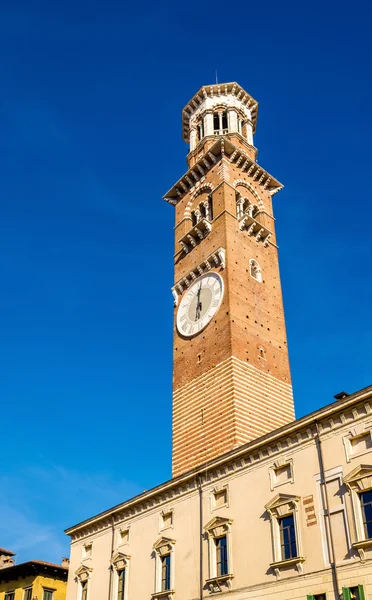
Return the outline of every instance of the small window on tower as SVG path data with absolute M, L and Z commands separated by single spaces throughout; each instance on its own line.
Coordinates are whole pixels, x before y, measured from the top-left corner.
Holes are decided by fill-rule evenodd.
M 226 111 L 222 113 L 222 127 L 223 133 L 227 133 L 228 127 L 227 113 Z
M 220 126 L 219 113 L 214 113 L 213 118 L 214 129 L 214 133 L 219 133 Z
M 262 272 L 261 268 L 259 264 L 256 260 L 252 259 L 250 261 L 250 274 L 252 278 L 261 283 L 262 283 L 263 279 L 262 278 Z
M 204 136 L 204 122 L 202 119 L 201 121 L 198 128 L 199 136 L 199 142 Z

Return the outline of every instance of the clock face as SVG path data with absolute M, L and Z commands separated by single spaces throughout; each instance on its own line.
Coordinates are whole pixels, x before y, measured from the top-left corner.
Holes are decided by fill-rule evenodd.
M 223 296 L 223 281 L 219 274 L 212 272 L 202 276 L 194 282 L 182 298 L 177 315 L 177 328 L 179 333 L 185 337 L 192 337 L 206 327 L 209 322 L 217 311 L 221 303 Z

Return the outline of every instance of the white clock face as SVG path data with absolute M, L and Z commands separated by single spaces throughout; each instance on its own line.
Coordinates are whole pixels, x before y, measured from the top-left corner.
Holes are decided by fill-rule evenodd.
M 207 326 L 207 325 L 217 311 L 222 301 L 223 295 L 223 281 L 219 274 L 212 272 L 202 276 L 194 282 L 182 298 L 177 315 L 177 327 L 178 331 L 182 336 L 191 337 L 198 333 Z

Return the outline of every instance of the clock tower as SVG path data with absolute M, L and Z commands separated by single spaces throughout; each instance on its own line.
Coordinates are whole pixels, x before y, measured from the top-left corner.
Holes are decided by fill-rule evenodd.
M 175 206 L 174 299 L 173 437 L 173 476 L 176 476 L 284 425 L 294 419 L 294 410 L 280 279 L 272 199 L 283 186 L 257 163 L 257 152 L 253 140 L 257 119 L 257 102 L 235 82 L 201 87 L 182 112 L 183 138 L 191 146 L 187 158 L 188 170 L 166 195 L 164 199 Z

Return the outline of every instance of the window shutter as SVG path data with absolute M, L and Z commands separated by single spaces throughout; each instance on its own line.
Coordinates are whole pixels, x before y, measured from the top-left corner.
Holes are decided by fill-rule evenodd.
M 344 587 L 343 589 L 342 587 L 343 600 L 351 600 L 350 588 Z
M 314 595 L 307 595 L 307 600 L 314 600 Z
M 364 591 L 364 590 L 362 585 L 358 585 L 359 599 L 360 600 L 365 600 Z

